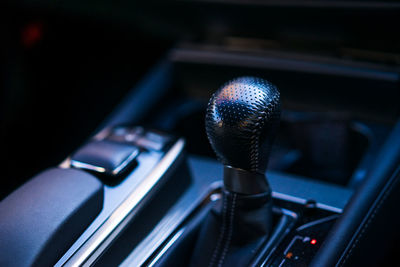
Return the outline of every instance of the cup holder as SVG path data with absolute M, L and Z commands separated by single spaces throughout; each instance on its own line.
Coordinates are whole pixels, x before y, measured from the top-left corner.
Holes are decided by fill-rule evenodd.
M 362 125 L 358 122 L 354 122 L 344 117 L 329 114 L 297 112 L 285 112 L 282 117 L 281 125 L 275 145 L 271 155 L 270 169 L 282 171 L 305 177 L 313 178 L 343 185 L 347 184 L 350 178 L 368 149 L 372 137 L 366 126 Z

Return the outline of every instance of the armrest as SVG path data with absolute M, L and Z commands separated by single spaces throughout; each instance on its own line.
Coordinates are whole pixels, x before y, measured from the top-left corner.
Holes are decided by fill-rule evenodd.
M 73 243 L 93 220 L 103 207 L 103 186 L 96 178 L 89 174 L 80 170 L 52 168 L 37 175 L 3 200 L 0 204 L 0 266 L 49 266 L 54 264 Z

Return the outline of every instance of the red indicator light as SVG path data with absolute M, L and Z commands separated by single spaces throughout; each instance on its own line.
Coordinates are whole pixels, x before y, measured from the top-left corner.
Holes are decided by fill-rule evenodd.
M 25 25 L 25 26 L 22 30 L 21 37 L 23 45 L 27 48 L 30 48 L 40 41 L 42 39 L 43 31 L 43 24 L 40 22 L 32 22 L 32 23 Z
M 317 241 L 316 239 L 312 239 L 310 242 L 310 244 L 314 245 L 318 242 Z

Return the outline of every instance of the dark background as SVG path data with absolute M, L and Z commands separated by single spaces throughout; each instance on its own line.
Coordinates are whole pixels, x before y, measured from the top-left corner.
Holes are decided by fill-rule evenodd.
M 297 60 L 312 60 L 337 64 L 355 69 L 364 68 L 393 74 L 393 80 L 376 80 L 348 81 L 344 78 L 328 85 L 329 90 L 320 87 L 326 81 L 311 74 L 305 75 L 298 71 L 292 75 L 279 71 L 278 79 L 284 86 L 293 88 L 294 106 L 303 104 L 305 98 L 317 104 L 323 98 L 323 106 L 338 110 L 361 104 L 364 108 L 360 114 L 372 120 L 387 124 L 391 124 L 399 114 L 399 94 L 398 79 L 400 56 L 400 41 L 398 31 L 400 6 L 394 1 L 181 1 L 164 1 L 160 3 L 142 3 L 134 1 L 13 1 L 0 8 L 0 18 L 1 42 L 0 46 L 1 130 L 0 142 L 2 161 L 0 199 L 27 179 L 43 169 L 58 164 L 94 133 L 95 129 L 153 65 L 161 59 L 171 58 L 171 48 L 198 49 L 203 51 L 236 53 L 257 56 L 275 56 Z M 186 94 L 194 94 L 191 85 L 204 83 L 203 77 L 211 77 L 205 73 L 213 71 L 214 66 L 205 70 L 197 66 L 190 66 L 180 71 L 182 80 L 177 87 Z M 294 88 L 306 78 L 314 82 L 313 88 L 305 86 Z M 160 105 L 151 115 L 155 114 L 164 106 Z

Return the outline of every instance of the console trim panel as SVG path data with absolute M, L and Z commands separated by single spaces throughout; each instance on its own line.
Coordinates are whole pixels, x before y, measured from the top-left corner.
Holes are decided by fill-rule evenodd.
M 179 139 L 171 148 L 148 175 L 128 196 L 121 204 L 88 239 L 62 266 L 88 266 L 94 263 L 96 260 L 105 250 L 131 220 L 135 214 L 142 201 L 153 188 L 172 164 L 183 151 L 185 144 L 184 139 Z

